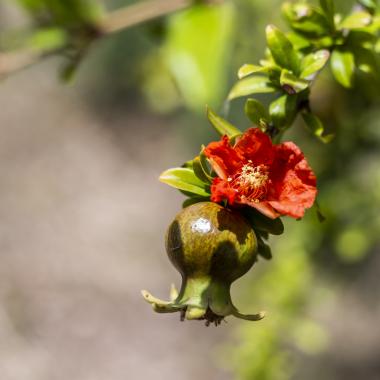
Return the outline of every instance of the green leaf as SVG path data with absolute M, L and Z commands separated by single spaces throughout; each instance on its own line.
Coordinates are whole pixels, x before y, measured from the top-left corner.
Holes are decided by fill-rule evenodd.
M 234 85 L 231 90 L 228 96 L 228 100 L 230 100 L 241 97 L 257 93 L 271 93 L 276 91 L 276 89 L 269 79 L 263 76 L 253 76 L 251 77 L 243 78 Z
M 298 74 L 300 62 L 296 52 L 293 47 L 293 46 L 284 33 L 279 30 L 279 29 L 272 25 L 268 25 L 266 29 L 266 37 L 268 46 L 274 60 L 277 64 L 283 68 L 290 70 L 295 74 Z
M 319 118 L 315 115 L 309 112 L 303 112 L 302 115 L 303 119 L 305 122 L 308 128 L 318 139 L 324 143 L 328 143 L 334 138 L 334 134 L 330 134 L 323 136 L 324 131 L 324 127 L 323 124 Z
M 206 156 L 204 152 L 204 145 L 202 145 L 202 149 L 199 156 L 202 167 L 202 168 L 207 175 L 211 178 L 212 181 L 213 177 L 211 174 L 212 170 L 207 157 Z M 234 137 L 235 136 L 231 137 L 234 138 Z
M 70 83 L 73 81 L 78 69 L 81 62 L 80 58 L 78 57 L 73 57 L 75 58 L 71 59 L 63 64 L 59 72 L 59 78 L 65 83 Z
M 291 3 L 287 2 L 283 4 L 282 10 L 284 15 L 288 21 L 292 29 L 308 37 L 312 38 L 316 38 L 321 37 L 327 35 L 330 29 L 328 21 L 326 17 L 321 10 L 321 9 L 311 5 L 303 3 Z
M 330 27 L 332 31 L 335 29 L 334 17 L 335 13 L 334 0 L 320 0 L 320 5 L 328 21 Z
M 258 211 L 253 208 L 245 208 L 243 213 L 250 223 L 255 231 L 257 230 L 274 235 L 281 235 L 284 231 L 284 226 L 280 218 L 272 219 L 267 217 Z
M 239 69 L 238 74 L 238 78 L 241 79 L 252 74 L 262 72 L 267 72 L 268 70 L 268 68 L 258 65 L 249 64 L 245 64 Z
M 19 3 L 29 12 L 35 17 L 37 22 L 41 24 L 45 24 L 49 23 L 64 26 L 65 28 L 78 27 L 78 25 L 92 25 L 97 23 L 103 15 L 103 8 L 99 1 L 83 0 L 19 0 Z
M 341 49 L 337 49 L 332 52 L 331 58 L 331 66 L 333 74 L 336 80 L 342 85 L 347 88 L 352 87 L 353 81 L 353 76 L 355 68 L 354 57 L 351 51 Z
M 213 178 L 210 176 L 206 168 L 203 165 L 200 156 L 198 156 L 194 158 L 193 163 L 193 170 L 196 176 L 203 182 L 209 184 L 211 183 Z
M 309 87 L 309 81 L 308 81 L 304 79 L 298 78 L 287 70 L 283 69 L 281 73 L 280 79 L 280 83 L 285 92 L 289 94 L 294 94 L 303 91 Z
M 260 126 L 265 126 L 269 124 L 270 118 L 269 113 L 261 102 L 255 99 L 250 98 L 246 101 L 245 106 L 245 113 L 248 117 L 255 125 Z
M 375 0 L 358 0 L 359 3 L 368 9 L 372 11 L 375 11 L 377 7 L 377 1 Z
M 264 242 L 260 233 L 256 233 L 258 244 L 258 254 L 264 258 L 264 259 L 269 260 L 272 258 L 272 255 L 270 246 Z
M 336 38 L 331 36 L 327 36 L 320 38 L 317 40 L 318 48 L 323 49 L 327 49 L 331 50 L 336 46 L 341 44 L 342 39 L 340 39 L 341 37 Z
M 368 74 L 375 74 L 379 71 L 379 67 L 377 59 L 374 51 L 362 48 L 356 48 L 355 51 L 355 61 L 356 65 L 359 70 Z
M 271 103 L 269 108 L 269 112 L 273 123 L 278 129 L 282 129 L 286 128 L 293 122 L 296 115 L 297 99 L 297 95 L 283 95 Z
M 317 217 L 320 223 L 323 223 L 326 219 L 326 218 L 322 212 L 318 201 L 316 200 L 314 204 L 315 206 Z
M 215 113 L 208 107 L 207 108 L 207 117 L 210 122 L 215 129 L 221 136 L 226 135 L 229 137 L 231 137 L 242 134 L 242 132 L 237 128 L 221 117 L 219 116 Z
M 188 160 L 190 161 L 186 161 L 181 167 L 183 168 L 187 168 L 192 169 L 193 167 L 193 160 Z
M 233 5 L 229 1 L 213 7 L 204 4 L 197 5 L 171 15 L 165 19 L 165 37 L 160 54 L 174 79 L 182 98 L 186 105 L 196 112 L 202 112 L 204 104 L 219 105 L 227 90 L 228 65 L 224 64 L 228 61 L 233 48 L 236 11 Z M 120 4 L 127 4 L 133 2 L 123 0 Z M 152 8 L 156 6 L 152 1 Z M 133 1 L 134 4 L 142 1 Z M 205 35 L 207 40 L 205 44 Z
M 323 49 L 307 55 L 302 59 L 301 67 L 301 71 L 300 78 L 308 78 L 312 77 L 322 69 L 326 64 L 330 56 L 330 54 L 328 50 Z
M 358 11 L 353 13 L 348 16 L 339 24 L 339 28 L 342 29 L 357 29 L 365 27 L 371 24 L 372 20 L 372 18 L 371 14 L 365 11 Z
M 352 50 L 355 54 L 355 49 L 358 47 L 367 48 L 365 49 L 373 50 L 374 45 L 377 40 L 377 30 L 373 35 L 372 31 L 368 31 L 368 28 L 359 29 L 351 30 L 346 38 L 345 45 L 352 47 Z M 372 24 L 369 28 L 373 28 Z M 380 23 L 379 28 L 380 30 Z
M 33 33 L 29 38 L 27 42 L 28 46 L 32 49 L 36 50 L 40 52 L 45 52 L 62 48 L 67 44 L 67 34 L 63 29 L 59 28 L 42 28 Z
M 164 183 L 175 188 L 194 194 L 204 197 L 209 197 L 210 193 L 205 190 L 205 184 L 195 175 L 194 171 L 188 168 L 173 168 L 165 171 L 160 175 L 159 180 Z
M 295 50 L 300 51 L 304 49 L 306 49 L 310 47 L 312 43 L 311 42 L 309 39 L 295 32 L 291 32 L 287 34 L 287 37 L 292 44 Z

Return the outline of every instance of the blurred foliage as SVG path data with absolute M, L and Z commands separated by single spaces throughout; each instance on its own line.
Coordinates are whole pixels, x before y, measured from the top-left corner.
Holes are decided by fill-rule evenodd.
M 17 0 L 20 4 L 32 17 L 35 23 L 43 27 L 50 26 L 61 27 L 65 29 L 70 29 L 80 27 L 84 24 L 88 24 L 91 25 L 97 22 L 102 13 L 102 9 L 98 1 L 90 0 L 67 0 L 63 1 L 57 0 Z
M 321 224 L 312 212 L 300 223 L 289 221 L 285 224 L 286 238 L 274 243 L 275 260 L 268 264 L 268 268 L 259 272 L 252 281 L 245 297 L 247 303 L 253 302 L 255 307 L 266 307 L 269 312 L 268 318 L 260 327 L 244 325 L 238 329 L 239 342 L 230 353 L 234 359 L 232 366 L 239 379 L 264 379 L 277 380 L 293 378 L 297 371 L 299 352 L 311 356 L 328 350 L 329 344 L 327 332 L 313 320 L 307 309 L 318 307 L 316 300 L 322 303 L 333 295 L 333 290 L 325 291 L 326 284 L 335 283 L 337 277 L 349 283 L 353 269 L 358 271 L 379 244 L 380 223 L 377 211 L 380 205 L 376 183 L 380 180 L 380 155 L 379 92 L 378 77 L 372 73 L 378 69 L 378 53 L 376 45 L 371 44 L 376 50 L 372 53 L 373 71 L 360 70 L 360 50 L 354 45 L 350 46 L 355 58 L 356 84 L 351 83 L 351 77 L 341 84 L 355 87 L 354 91 L 344 92 L 335 86 L 327 72 L 321 77 L 321 84 L 313 90 L 312 99 L 326 126 L 336 134 L 336 140 L 327 145 L 315 144 L 300 131 L 292 131 L 288 137 L 302 143 L 303 148 L 317 170 L 320 192 L 319 198 L 326 221 Z M 354 39 L 356 32 L 346 34 L 350 44 Z M 324 377 L 335 377 L 325 368 Z M 342 78 L 333 69 L 333 74 L 340 83 Z M 342 62 L 341 68 L 353 62 Z M 335 1 L 338 10 L 339 1 Z M 368 8 L 371 14 L 374 8 Z
M 256 99 L 247 99 L 245 110 L 249 118 L 279 142 L 285 130 L 290 129 L 299 112 L 310 131 L 323 142 L 331 142 L 333 135 L 324 135 L 324 127 L 322 121 L 314 114 L 309 100 L 310 90 L 319 73 L 330 60 L 332 72 L 336 80 L 345 87 L 349 88 L 353 86 L 356 69 L 369 75 L 372 80 L 379 84 L 380 73 L 378 52 L 376 47 L 380 40 L 380 15 L 370 6 L 355 9 L 344 17 L 335 12 L 335 6 L 333 0 L 320 0 L 319 7 L 304 1 L 292 2 L 284 2 L 282 6 L 283 14 L 292 30 L 287 35 L 273 25 L 268 25 L 266 29 L 267 50 L 265 59 L 261 60 L 259 64 L 245 64 L 238 71 L 239 80 L 233 87 L 228 96 L 229 100 L 256 94 L 276 93 L 277 97 L 272 98 L 268 107 Z M 258 114 L 262 115 L 257 119 Z
M 227 3 L 217 7 L 201 6 L 171 17 L 168 24 L 166 39 L 162 47 L 162 53 L 169 69 L 174 77 L 186 104 L 195 110 L 204 109 L 204 104 L 217 105 L 221 98 L 225 96 L 227 81 L 226 66 L 221 63 L 228 61 L 231 51 L 231 45 L 235 14 L 232 4 Z
M 97 26 L 103 15 L 103 8 L 100 2 L 95 0 L 69 0 L 65 1 L 55 0 L 18 0 L 17 2 L 22 9 L 26 12 L 31 22 L 24 27 L 17 30 L 8 31 L 2 35 L 0 42 L 0 50 L 10 51 L 19 50 L 24 50 L 33 54 L 38 54 L 41 58 L 48 55 L 57 54 L 65 58 L 60 74 L 63 80 L 67 80 L 71 79 L 77 68 L 88 51 L 90 45 L 102 34 Z
M 310 315 L 310 307 L 314 310 L 334 296 L 336 281 L 351 283 L 353 271 L 359 271 L 379 246 L 380 220 L 378 213 L 380 202 L 377 186 L 380 180 L 380 145 L 378 100 L 368 101 L 363 98 L 363 93 L 345 94 L 335 88 L 323 106 L 329 115 L 329 123 L 336 126 L 337 139 L 332 143 L 321 147 L 300 135 L 295 136 L 298 140 L 303 137 L 303 147 L 315 161 L 319 161 L 318 170 L 320 200 L 326 220 L 321 224 L 312 212 L 301 222 L 288 221 L 285 225 L 286 237 L 275 241 L 273 247 L 275 259 L 267 264 L 267 268 L 258 268 L 246 288 L 245 302 L 268 310 L 268 316 L 261 326 L 242 325 L 238 330 L 239 342 L 230 353 L 233 357 L 232 367 L 237 374 L 237 379 L 268 379 L 272 380 L 291 379 L 297 371 L 299 352 L 309 357 L 329 350 L 328 334 Z M 341 103 L 334 109 L 330 109 L 328 102 L 341 95 Z M 323 374 L 328 378 L 336 378 L 334 374 L 328 374 L 326 367 Z
M 249 288 L 245 297 L 254 300 L 255 305 L 259 305 L 267 310 L 268 314 L 260 326 L 243 325 L 238 328 L 239 341 L 228 355 L 232 357 L 232 365 L 239 379 L 254 379 L 258 378 L 266 380 L 289 379 L 295 364 L 291 359 L 290 351 L 285 347 L 288 343 L 293 341 L 296 334 L 309 323 L 301 312 L 306 306 L 308 297 L 312 297 L 315 290 L 310 257 L 305 250 L 305 246 L 309 245 L 310 230 L 311 226 L 307 223 L 288 222 L 297 225 L 292 228 L 287 224 L 287 239 L 281 239 L 281 250 L 265 271 L 261 271 Z M 308 349 L 313 350 L 314 338 L 308 341 L 303 341 L 302 345 Z M 317 229 L 318 236 L 310 243 L 316 245 L 321 234 Z
M 265 58 L 258 64 L 245 64 L 238 71 L 239 80 L 232 88 L 228 96 L 228 101 L 254 94 L 276 94 L 271 99 L 269 105 L 265 105 L 255 98 L 248 99 L 245 105 L 245 112 L 252 122 L 275 141 L 280 141 L 285 131 L 291 127 L 300 113 L 306 126 L 321 141 L 328 144 L 332 139 L 334 134 L 325 134 L 323 122 L 312 110 L 312 105 L 309 99 L 311 88 L 320 72 L 330 60 L 333 75 L 338 83 L 348 88 L 353 86 L 353 79 L 356 67 L 369 75 L 373 81 L 379 82 L 380 74 L 375 45 L 379 39 L 380 23 L 374 9 L 370 7 L 355 9 L 343 18 L 335 10 L 335 6 L 332 0 L 319 0 L 319 7 L 305 2 L 283 3 L 283 12 L 293 31 L 287 35 L 273 25 L 267 25 L 266 30 L 267 49 Z M 161 181 L 179 190 L 190 199 L 185 201 L 184 206 L 209 200 L 211 196 L 210 186 L 217 175 L 204 155 L 202 147 L 200 154 L 180 168 L 173 168 L 165 171 L 160 177 Z M 176 31 L 180 41 L 174 51 L 179 52 L 173 61 L 181 75 L 181 79 L 177 80 L 184 88 L 204 88 L 192 70 L 193 65 L 181 67 L 183 48 L 191 51 L 194 59 L 202 56 L 194 46 L 198 46 L 200 42 L 197 35 L 190 34 L 187 26 L 181 18 L 180 30 L 185 29 L 183 35 L 187 36 L 186 41 L 192 40 L 195 45 L 187 45 L 181 38 L 182 34 Z M 268 259 L 272 258 L 270 246 L 266 242 L 270 234 L 281 234 L 283 230 L 281 221 L 281 231 L 277 233 L 276 222 L 256 212 L 250 207 L 245 207 L 240 210 L 250 223 L 258 239 L 258 252 L 261 257 Z M 220 136 L 228 136 L 232 141 L 242 134 L 241 130 L 208 109 L 207 114 L 209 120 Z M 358 56 L 360 51 L 369 56 L 363 71 Z M 210 20 L 210 30 L 213 31 L 212 18 L 206 14 L 205 20 Z M 204 28 L 198 26 L 195 30 L 204 32 Z M 187 76 L 192 77 L 192 81 L 187 83 Z M 203 99 L 202 95 L 189 97 Z
M 230 363 L 223 363 L 233 369 L 236 379 L 289 380 L 297 370 L 297 354 L 314 355 L 328 349 L 329 341 L 327 333 L 309 314 L 310 307 L 333 295 L 332 285 L 337 278 L 344 284 L 350 282 L 352 271 L 358 271 L 371 260 L 371 255 L 379 248 L 380 218 L 378 211 L 380 207 L 380 113 L 379 109 L 380 91 L 378 76 L 380 47 L 378 39 L 379 18 L 375 0 L 346 1 L 340 0 L 325 2 L 286 2 L 282 9 L 286 21 L 293 31 L 286 36 L 308 62 L 296 79 L 285 72 L 278 77 L 280 89 L 286 81 L 303 86 L 303 80 L 314 72 L 310 65 L 318 69 L 325 64 L 324 55 L 310 56 L 310 47 L 319 52 L 337 47 L 331 57 L 331 71 L 325 71 L 310 89 L 311 102 L 318 119 L 305 120 L 317 136 L 321 137 L 321 124 L 337 137 L 327 145 L 314 140 L 300 128 L 291 129 L 286 137 L 297 141 L 315 169 L 319 182 L 321 209 L 326 218 L 324 223 L 319 222 L 313 211 L 302 222 L 286 221 L 286 238 L 273 239 L 274 258 L 271 262 L 259 261 L 242 297 L 247 307 L 267 309 L 269 315 L 260 325 L 241 324 L 237 329 L 236 343 L 229 352 Z M 221 110 L 226 96 L 226 85 L 235 82 L 235 72 L 245 62 L 259 62 L 265 51 L 265 25 L 272 22 L 286 31 L 286 24 L 279 20 L 281 0 L 233 0 L 218 8 L 202 6 L 127 31 L 101 45 L 85 75 L 93 79 L 93 94 L 106 94 L 112 99 L 125 100 L 127 96 L 140 91 L 146 99 L 145 107 L 153 112 L 175 115 L 174 111 L 182 109 L 178 120 L 189 125 L 188 143 L 199 144 L 202 140 L 195 132 L 200 130 L 209 137 L 205 124 L 194 113 L 204 113 L 204 103 L 212 104 L 214 109 Z M 20 1 L 26 10 L 36 16 L 32 34 L 26 33 L 28 44 L 48 50 L 65 46 L 76 26 L 91 23 L 99 14 L 97 10 L 84 15 L 80 7 L 88 2 L 34 1 Z M 272 100 L 271 95 L 261 94 L 245 104 L 247 118 L 243 116 L 241 98 L 230 104 L 229 117 L 238 125 L 260 124 L 274 118 L 267 106 Z M 16 34 L 12 32 L 10 40 L 2 36 L 1 45 L 3 49 L 16 40 Z M 75 17 L 67 19 L 66 9 L 75 9 Z M 185 112 L 184 105 L 193 112 Z M 335 7 L 335 16 L 332 11 L 332 2 Z M 273 28 L 268 32 L 279 34 Z M 253 65 L 244 68 L 255 70 Z M 342 86 L 336 85 L 333 76 Z M 297 125 L 304 125 L 296 118 Z

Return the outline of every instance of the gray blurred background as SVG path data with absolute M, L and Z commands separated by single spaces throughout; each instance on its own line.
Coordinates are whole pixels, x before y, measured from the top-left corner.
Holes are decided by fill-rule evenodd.
M 303 222 L 287 221 L 285 234 L 273 241 L 274 260 L 260 263 L 233 288 L 234 301 L 244 312 L 269 311 L 263 322 L 251 324 L 230 319 L 218 328 L 206 328 L 202 322 L 180 322 L 178 315 L 158 315 L 141 299 L 140 290 L 146 288 L 161 298 L 167 298 L 171 282 L 179 284 L 179 276 L 166 257 L 163 238 L 167 225 L 180 209 L 183 196 L 157 181 L 160 171 L 180 164 L 197 154 L 200 145 L 216 138 L 204 117 L 204 104 L 208 103 L 221 110 L 228 86 L 234 82 L 236 69 L 245 62 L 257 62 L 264 49 L 264 25 L 273 22 L 283 26 L 277 1 L 240 0 L 218 7 L 200 7 L 111 36 L 94 45 L 79 69 L 73 84 L 63 84 L 56 76 L 63 59 L 49 59 L 15 74 L 0 82 L 0 248 L 0 380 L 50 380 L 231 379 L 274 380 L 289 379 L 376 380 L 380 378 L 380 311 L 379 294 L 380 258 L 379 254 L 380 116 L 377 93 L 364 79 L 353 92 L 341 90 L 326 70 L 313 93 L 314 108 L 338 137 L 328 146 L 323 146 L 298 125 L 287 137 L 295 140 L 307 155 L 319 178 L 321 206 L 328 220 L 320 225 L 312 209 Z M 12 2 L 0 2 L 0 24 L 3 31 L 28 21 L 25 16 Z M 228 117 L 243 128 L 250 124 L 242 115 L 242 104 L 237 101 L 229 111 Z M 111 7 L 125 3 L 113 2 Z

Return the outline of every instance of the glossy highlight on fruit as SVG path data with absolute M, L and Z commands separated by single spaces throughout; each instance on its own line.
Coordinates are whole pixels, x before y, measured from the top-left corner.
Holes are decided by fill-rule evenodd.
M 254 231 L 245 219 L 238 213 L 211 202 L 202 202 L 190 206 L 182 210 L 176 217 L 169 227 L 166 237 L 166 249 L 170 260 L 182 276 L 182 285 L 179 293 L 172 285 L 171 294 L 171 301 L 163 301 L 156 298 L 146 291 L 141 292 L 144 297 L 153 307 L 156 312 L 162 313 L 181 312 L 181 320 L 188 319 L 206 320 L 206 324 L 214 323 L 218 325 L 226 316 L 233 315 L 239 318 L 250 320 L 261 320 L 265 314 L 244 315 L 238 312 L 231 300 L 230 289 L 232 282 L 245 274 L 253 265 L 256 260 L 257 252 L 257 241 Z

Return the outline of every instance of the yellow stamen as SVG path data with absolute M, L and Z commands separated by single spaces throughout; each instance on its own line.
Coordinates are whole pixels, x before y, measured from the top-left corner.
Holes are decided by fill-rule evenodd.
M 252 161 L 248 160 L 248 164 L 246 164 L 242 167 L 240 173 L 233 178 L 229 176 L 228 180 L 231 184 L 240 194 L 242 199 L 247 199 L 250 201 L 259 202 L 262 197 L 266 194 L 267 190 L 267 186 L 269 179 L 269 175 L 267 166 L 263 165 L 255 166 L 252 165 Z
M 250 186 L 254 188 L 259 188 L 265 185 L 268 180 L 268 173 L 266 167 L 262 165 L 255 167 L 249 164 L 247 164 L 242 167 L 240 176 L 239 177 L 240 182 L 243 184 Z

